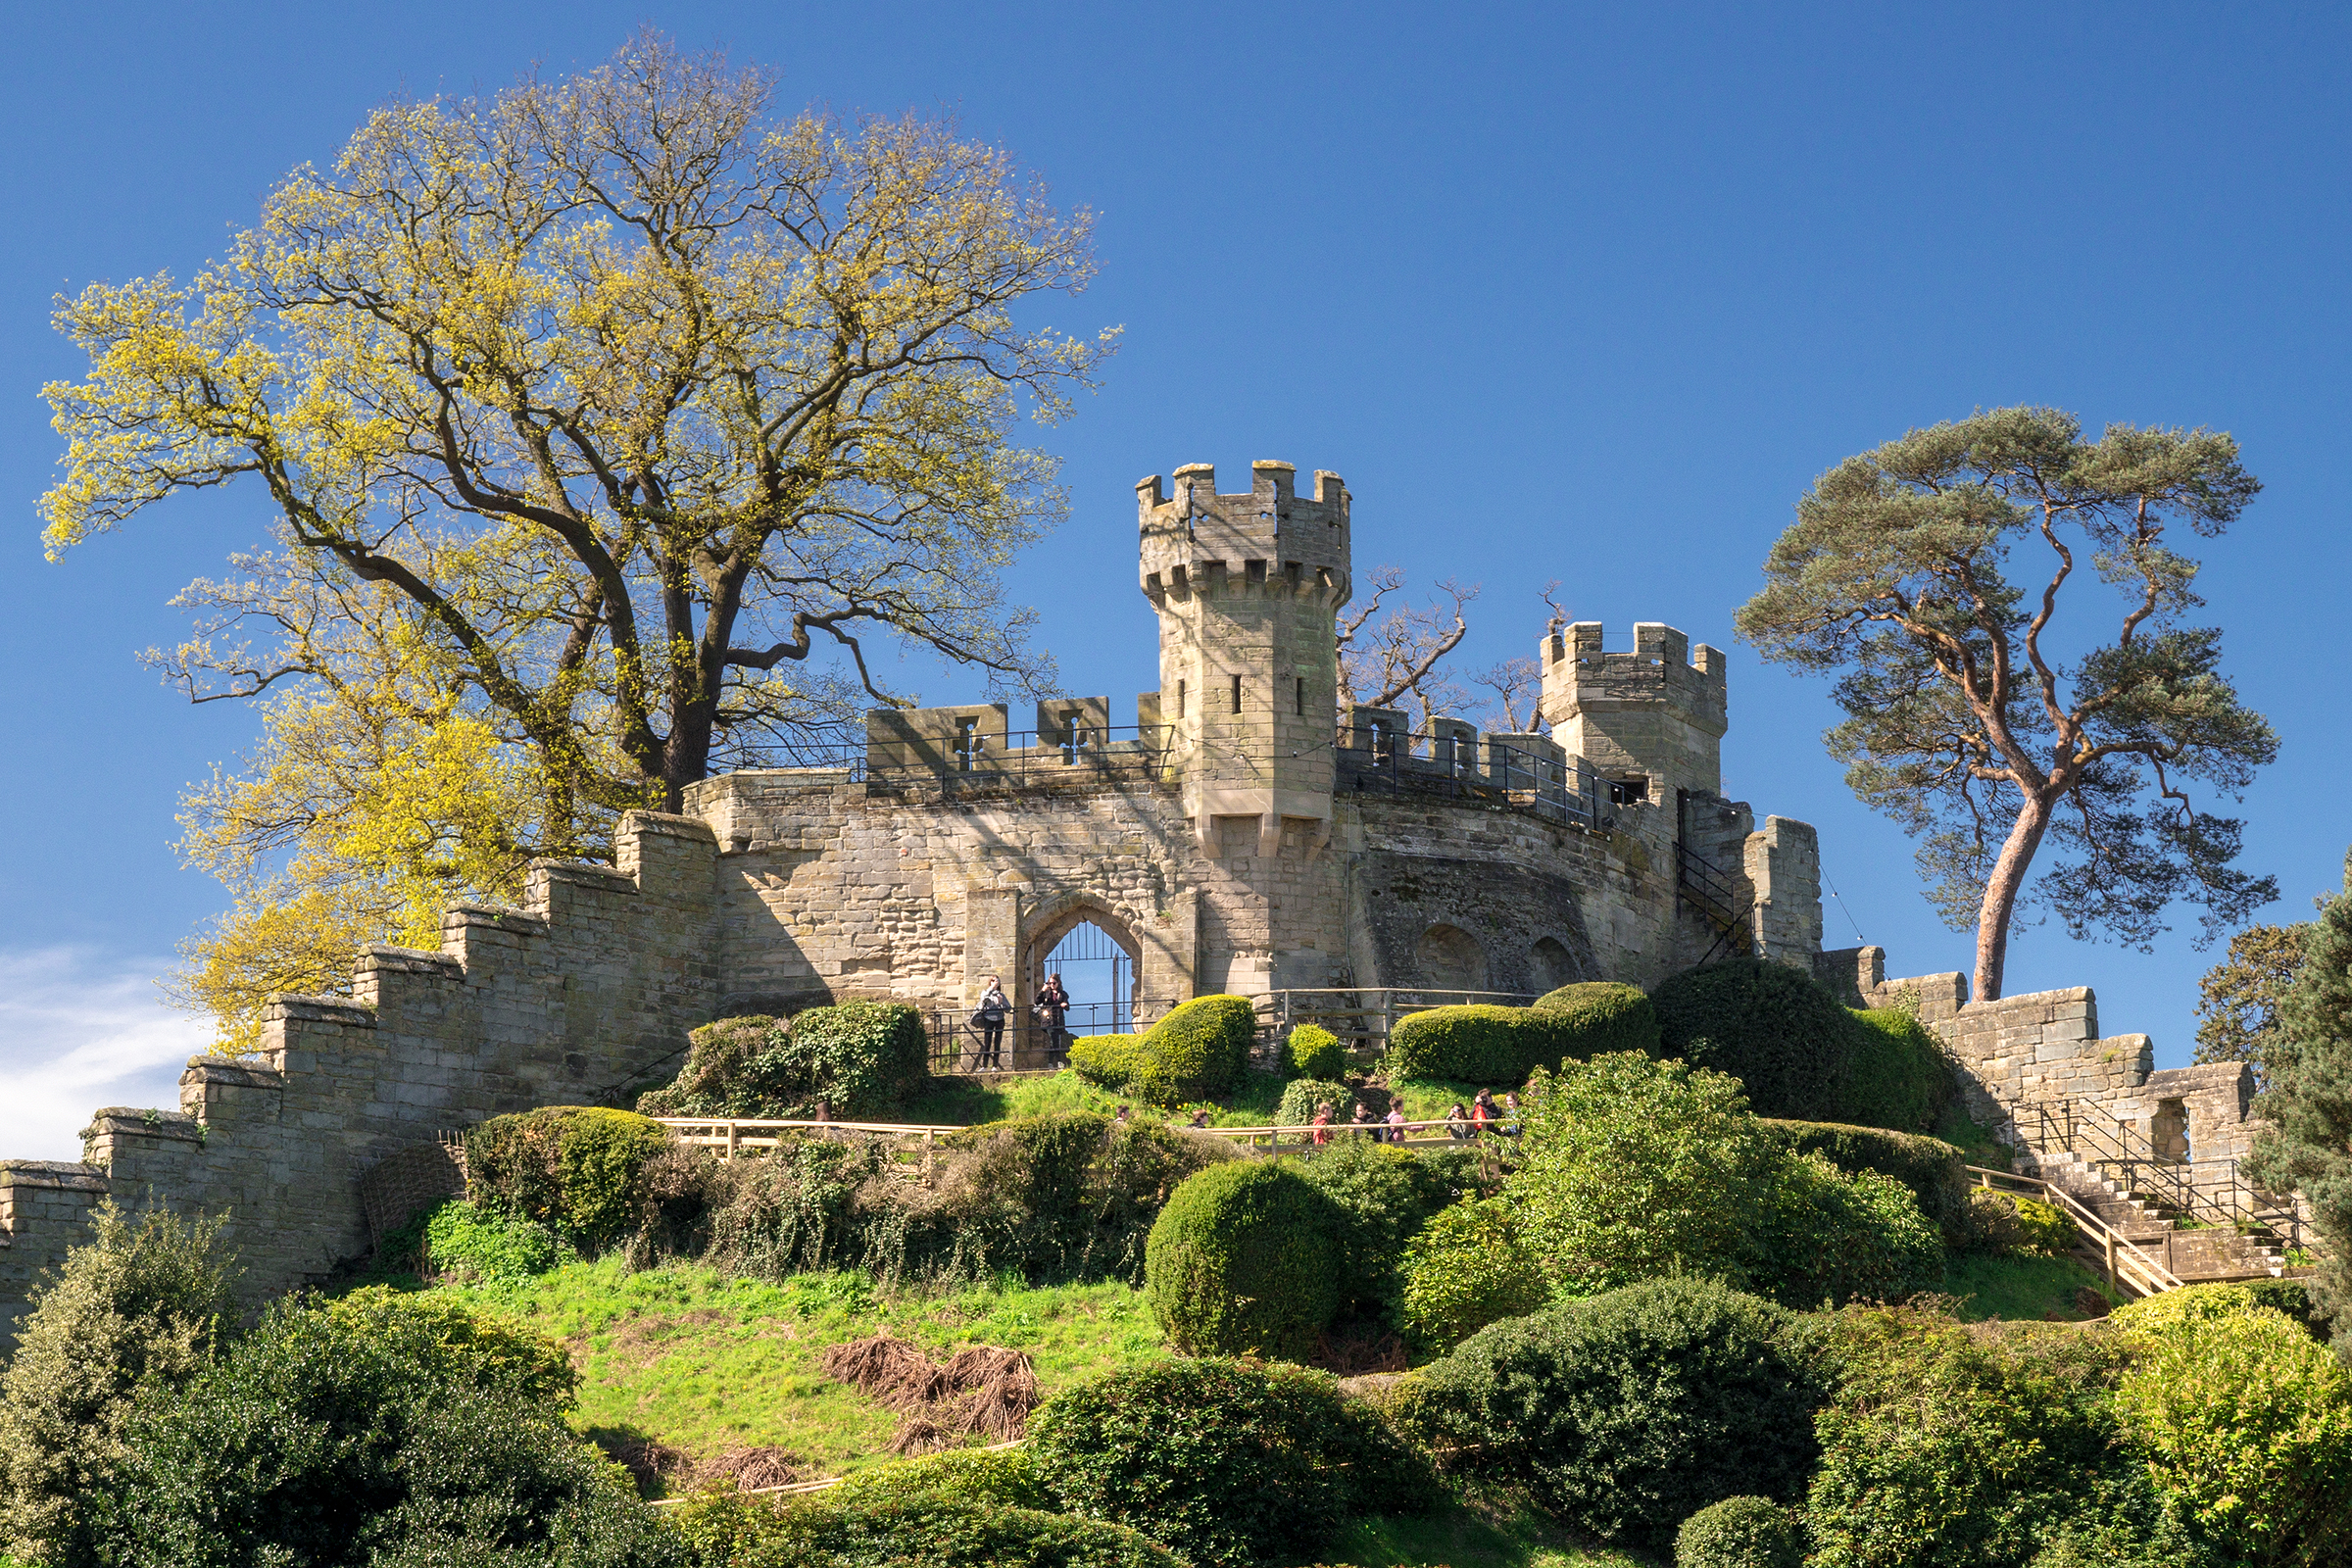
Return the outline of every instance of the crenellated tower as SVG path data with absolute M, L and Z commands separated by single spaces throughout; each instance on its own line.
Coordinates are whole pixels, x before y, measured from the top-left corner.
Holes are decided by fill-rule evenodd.
M 1661 623 L 1637 623 L 1632 653 L 1603 653 L 1601 624 L 1580 621 L 1546 636 L 1541 653 L 1543 720 L 1555 727 L 1554 739 L 1613 783 L 1625 801 L 1673 804 L 1679 792 L 1719 796 L 1721 789 L 1720 744 L 1728 726 L 1727 670 L 1724 654 L 1702 643 L 1693 652 L 1687 634 Z
M 1284 818 L 1317 822 L 1317 844 L 1329 837 L 1337 697 L 1336 612 L 1350 598 L 1349 497 L 1339 474 L 1318 470 L 1313 496 L 1298 495 L 1292 464 L 1258 461 L 1248 492 L 1218 495 L 1212 465 L 1191 465 L 1175 469 L 1170 491 L 1157 474 L 1138 483 L 1141 587 L 1159 617 L 1161 688 L 1140 700 L 1145 721 L 1164 725 L 1172 743 L 1172 764 L 1183 781 L 1185 809 L 1202 846 L 1214 852 L 1216 817 L 1255 817 L 1262 856 L 1278 852 Z

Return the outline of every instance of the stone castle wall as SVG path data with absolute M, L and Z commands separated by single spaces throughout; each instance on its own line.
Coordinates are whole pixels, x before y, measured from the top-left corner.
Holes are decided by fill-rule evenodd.
M 701 820 L 633 812 L 621 822 L 615 867 L 550 863 L 533 867 L 521 913 L 459 906 L 447 912 L 441 953 L 375 947 L 362 956 L 351 998 L 284 998 L 270 1005 L 263 1050 L 255 1058 L 195 1057 L 182 1075 L 177 1111 L 109 1108 L 94 1115 L 81 1163 L 0 1161 L 0 1333 L 8 1330 L 34 1278 L 80 1237 L 88 1210 L 108 1195 L 126 1207 L 153 1201 L 228 1217 L 222 1243 L 237 1253 L 248 1303 L 321 1275 L 369 1247 L 358 1180 L 375 1161 L 445 1129 L 535 1105 L 600 1102 L 677 1055 L 687 1030 L 712 1016 L 718 999 L 713 837 Z

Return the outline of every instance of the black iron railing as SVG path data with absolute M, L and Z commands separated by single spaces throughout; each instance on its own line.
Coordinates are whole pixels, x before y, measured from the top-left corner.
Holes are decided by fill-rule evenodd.
M 1054 1071 L 1067 1065 L 1069 1042 L 1078 1037 L 1145 1032 L 1174 1004 L 1150 999 L 1137 999 L 1128 1004 L 1091 1003 L 1072 1004 L 1057 1029 L 1032 1014 L 1009 1014 L 994 1038 L 972 1009 L 933 1009 L 925 1013 L 930 1070 L 935 1074 L 1000 1071 Z
M 1615 825 L 1606 781 L 1579 762 L 1562 760 L 1462 730 L 1400 732 L 1377 725 L 1343 731 L 1335 749 L 1336 788 L 1343 791 L 1488 801 L 1566 825 L 1602 832 Z
M 1753 943 L 1747 919 L 1756 905 L 1753 898 L 1741 900 L 1737 885 L 1727 873 L 1682 843 L 1677 842 L 1677 899 L 1696 910 L 1716 933 L 1716 939 L 1700 961 L 1705 964 L 1718 956 L 1748 953 Z
M 2313 1244 L 2292 1197 L 2265 1192 L 2244 1177 L 2233 1158 L 2200 1159 L 2157 1154 L 2151 1136 L 2133 1121 L 2120 1120 L 2103 1106 L 2062 1100 L 2013 1102 L 2005 1106 L 2021 1138 L 2034 1151 L 2070 1153 L 2097 1171 L 2126 1195 L 2184 1216 L 2195 1223 L 2275 1238 L 2280 1246 L 2310 1250 Z

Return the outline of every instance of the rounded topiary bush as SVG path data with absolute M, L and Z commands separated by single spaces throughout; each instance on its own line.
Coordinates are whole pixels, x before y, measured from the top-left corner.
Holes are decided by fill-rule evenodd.
M 805 1009 L 786 1022 L 760 1014 L 721 1019 L 692 1031 L 688 1060 L 673 1084 L 639 1097 L 638 1109 L 646 1115 L 808 1118 L 821 1101 L 835 1119 L 861 1119 L 886 1113 L 918 1090 L 928 1075 L 928 1039 L 920 1010 L 901 1003 L 853 1002 Z
M 1176 1187 L 1153 1225 L 1146 1246 L 1146 1297 L 1162 1331 L 1178 1348 L 1192 1354 L 1258 1354 L 1302 1358 L 1341 1304 L 1345 1260 L 1342 1219 L 1326 1197 L 1292 1168 L 1277 1163 L 1234 1161 L 1200 1170 Z
M 1571 1053 L 1579 1035 L 1566 1014 L 1551 1010 L 1480 1004 L 1438 1007 L 1412 1013 L 1395 1022 L 1382 1065 L 1389 1079 L 1442 1080 L 1507 1087 L 1523 1083 L 1535 1068 L 1555 1066 Z
M 1751 1106 L 1760 1115 L 1825 1121 L 1844 1120 L 1857 1030 L 1856 1022 L 1835 996 L 1808 975 L 1788 965 L 1758 959 L 1732 959 L 1684 971 L 1660 983 L 1651 997 L 1660 1025 L 1659 1053 L 1740 1078 Z
M 1142 1054 L 1142 1038 L 1129 1034 L 1074 1038 L 1069 1044 L 1067 1057 L 1070 1068 L 1086 1081 L 1115 1092 L 1129 1091 L 1137 1074 Z
M 1208 1359 L 1154 1363 L 1110 1374 L 1054 1396 L 1031 1421 L 1029 1452 L 1038 1477 L 1059 1507 L 1126 1524 L 1205 1567 L 1312 1560 L 1350 1514 L 1415 1511 L 1428 1504 L 1437 1486 L 1425 1462 L 1367 1406 L 1343 1396 L 1331 1376 L 1292 1366 Z
M 1425 1408 L 1493 1478 L 1524 1489 L 1539 1505 L 1593 1536 L 1653 1550 L 1666 1546 L 1682 1519 L 1725 1497 L 1750 1494 L 1791 1499 L 1803 1486 L 1815 1456 L 1812 1384 L 1784 1344 L 1791 1318 L 1783 1308 L 1714 1281 L 1678 1277 L 1655 1280 L 1488 1327 L 1428 1369 Z
M 1301 1127 L 1311 1125 L 1319 1106 L 1329 1104 L 1334 1124 L 1348 1123 L 1352 1114 L 1354 1092 L 1345 1083 L 1300 1077 L 1286 1085 L 1276 1110 L 1274 1126 Z
M 1144 1036 L 1129 1090 L 1158 1105 L 1170 1107 L 1230 1090 L 1246 1069 L 1256 1027 L 1254 1008 L 1247 998 L 1219 995 L 1192 999 L 1172 1009 Z
M 1656 1052 L 1659 1039 L 1658 1017 L 1648 996 L 1638 987 L 1618 982 L 1581 982 L 1564 986 L 1543 996 L 1533 1005 L 1534 1009 L 1553 1014 L 1566 1022 L 1575 1033 L 1568 1054 L 1584 1060 L 1597 1054 L 1621 1051 Z
M 1336 1080 L 1347 1067 L 1347 1054 L 1336 1035 L 1319 1025 L 1307 1023 L 1295 1026 L 1284 1042 L 1283 1060 L 1286 1076 L 1296 1079 Z
M 1724 1499 L 1696 1512 L 1684 1522 L 1675 1540 L 1675 1568 L 1802 1568 L 1804 1553 L 1801 1532 L 1790 1512 L 1765 1497 L 1742 1495 Z

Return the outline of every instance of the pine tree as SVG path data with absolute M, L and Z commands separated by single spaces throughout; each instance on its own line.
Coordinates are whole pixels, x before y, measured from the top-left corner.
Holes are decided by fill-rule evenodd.
M 2315 1306 L 2324 1314 L 2352 1316 L 2352 855 L 2347 855 L 2345 891 L 2324 905 L 2318 919 L 2304 929 L 2303 960 L 2298 978 L 2281 1010 L 2281 1028 L 2270 1051 L 2270 1085 L 2256 1102 L 2256 1111 L 2274 1125 L 2257 1137 L 2248 1171 L 2256 1182 L 2275 1191 L 2299 1193 L 2310 1204 L 2318 1234 L 2329 1252 L 2311 1288 Z M 2338 1341 L 2352 1356 L 2352 1336 Z

